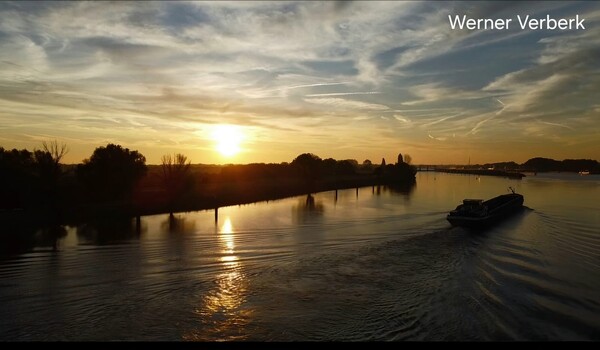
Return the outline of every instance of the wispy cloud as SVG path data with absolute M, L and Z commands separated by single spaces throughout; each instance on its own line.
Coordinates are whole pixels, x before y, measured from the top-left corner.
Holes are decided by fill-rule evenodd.
M 339 98 L 309 98 L 304 101 L 314 104 L 318 104 L 328 106 L 336 107 L 344 109 L 352 109 L 367 110 L 380 111 L 389 109 L 389 107 L 384 105 L 364 102 Z
M 431 139 L 439 141 L 445 141 L 448 139 L 445 137 L 436 137 L 432 136 L 429 132 L 428 137 Z
M 393 116 L 396 120 L 406 123 L 410 123 L 411 121 L 410 119 L 397 114 Z
M 334 96 L 338 96 L 357 95 L 368 95 L 379 94 L 382 92 L 376 92 L 371 91 L 367 92 L 350 92 L 332 93 L 312 94 L 305 95 L 308 97 L 317 97 Z
M 581 152 L 600 158 L 589 142 L 599 132 L 597 95 L 600 82 L 597 65 L 600 54 L 600 27 L 593 26 L 581 32 L 499 31 L 450 31 L 446 15 L 464 12 L 476 17 L 513 17 L 516 11 L 537 15 L 552 12 L 567 16 L 577 12 L 591 23 L 600 19 L 598 3 L 537 2 L 533 3 L 346 2 L 216 2 L 148 2 L 142 6 L 128 2 L 105 3 L 87 2 L 0 2 L 0 126 L 6 146 L 30 147 L 41 138 L 51 136 L 75 142 L 87 151 L 105 140 L 147 146 L 150 160 L 156 162 L 162 152 L 178 149 L 189 151 L 210 149 L 210 137 L 204 132 L 217 123 L 231 123 L 246 127 L 255 151 L 247 161 L 288 161 L 305 146 L 326 151 L 335 150 L 338 157 L 372 157 L 393 147 L 427 151 L 434 160 L 452 152 L 447 143 L 459 150 L 494 141 L 500 143 L 534 137 L 549 141 L 559 151 Z M 575 148 L 573 140 L 579 136 L 588 142 Z M 71 152 L 72 161 L 81 161 L 81 153 Z M 219 161 L 212 154 L 196 161 Z M 508 145 L 496 148 L 499 153 L 511 149 Z M 440 142 L 431 150 L 431 137 Z
M 552 123 L 550 122 L 538 121 L 543 124 L 555 126 L 565 128 L 571 130 L 575 130 L 575 129 L 567 125 L 556 123 Z

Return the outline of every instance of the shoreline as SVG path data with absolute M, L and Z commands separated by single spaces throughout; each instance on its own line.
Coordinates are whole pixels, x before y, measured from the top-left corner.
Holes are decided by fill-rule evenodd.
M 206 194 L 199 196 L 193 196 L 176 204 L 169 204 L 161 200 L 152 201 L 147 199 L 156 199 L 161 197 L 149 191 L 129 202 L 120 201 L 100 203 L 90 203 L 83 205 L 42 210 L 13 209 L 0 212 L 0 224 L 10 229 L 23 224 L 32 226 L 77 225 L 92 221 L 134 219 L 144 216 L 210 210 L 217 210 L 224 207 L 257 203 L 331 191 L 365 187 L 386 186 L 396 188 L 402 192 L 409 192 L 416 184 L 415 179 L 395 182 L 373 176 L 364 176 L 358 175 L 351 178 L 339 179 L 328 179 L 315 184 L 310 190 L 308 185 L 263 183 L 252 181 L 234 184 L 224 183 L 213 184 L 213 187 L 206 186 Z

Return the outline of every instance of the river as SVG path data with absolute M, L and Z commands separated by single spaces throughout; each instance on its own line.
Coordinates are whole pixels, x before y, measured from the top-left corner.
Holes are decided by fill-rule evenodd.
M 92 223 L 75 227 L 67 226 L 37 232 L 29 248 L 16 252 L 4 252 L 0 257 L 0 340 L 255 340 L 260 341 L 329 340 L 600 340 L 600 175 L 540 174 L 519 180 L 492 177 L 424 172 L 417 174 L 417 185 L 408 193 L 373 187 L 318 193 L 310 200 L 305 196 L 220 209 L 217 223 L 213 211 L 142 217 L 139 229 L 134 220 Z M 490 198 L 506 192 L 510 185 L 525 197 L 526 209 L 492 228 L 476 232 L 450 226 L 444 216 L 465 198 Z

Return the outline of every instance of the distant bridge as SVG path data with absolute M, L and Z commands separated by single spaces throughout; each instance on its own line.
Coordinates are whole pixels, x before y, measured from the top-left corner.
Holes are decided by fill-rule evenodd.
M 436 165 L 416 165 L 417 171 L 436 171 L 438 166 Z
M 450 168 L 438 165 L 416 165 L 417 171 L 424 172 L 432 171 L 437 172 L 451 173 L 458 174 L 463 174 L 491 176 L 500 176 L 504 177 L 520 179 L 526 175 L 520 172 L 512 171 L 507 171 L 492 169 L 465 169 L 464 167 L 458 168 Z

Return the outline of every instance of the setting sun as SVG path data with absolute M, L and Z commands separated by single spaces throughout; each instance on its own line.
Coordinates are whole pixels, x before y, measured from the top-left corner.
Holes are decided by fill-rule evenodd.
M 220 125 L 215 127 L 212 134 L 214 139 L 216 143 L 215 148 L 220 154 L 226 157 L 230 157 L 235 155 L 241 151 L 240 145 L 243 139 L 243 135 L 239 128 L 235 126 L 229 125 Z

